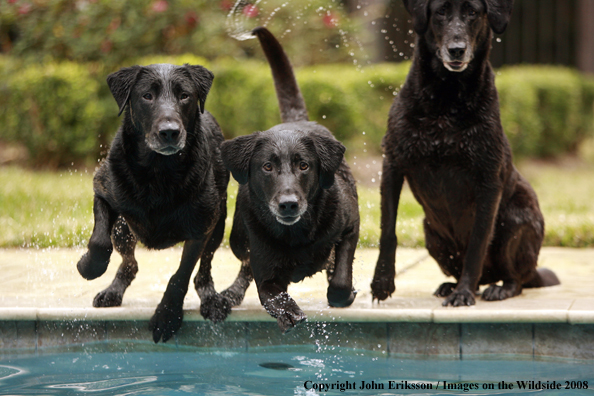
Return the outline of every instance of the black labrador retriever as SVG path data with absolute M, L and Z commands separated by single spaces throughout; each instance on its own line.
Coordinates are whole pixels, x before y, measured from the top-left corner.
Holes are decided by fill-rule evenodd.
M 426 246 L 445 274 L 456 277 L 457 283 L 443 283 L 434 294 L 446 298 L 443 305 L 462 306 L 475 304 L 475 294 L 480 284 L 490 284 L 481 297 L 487 301 L 500 300 L 519 295 L 524 287 L 538 287 L 559 284 L 554 273 L 546 269 L 535 270 L 544 232 L 544 222 L 535 192 L 514 167 L 509 143 L 502 129 L 493 72 L 488 59 L 493 33 L 501 34 L 505 29 L 511 15 L 513 0 L 404 0 L 404 5 L 412 16 L 417 38 L 412 66 L 406 81 L 390 110 L 387 133 L 383 142 L 385 154 L 381 186 L 381 228 L 380 253 L 371 287 L 373 299 L 384 300 L 395 290 L 396 217 L 400 193 L 405 179 L 425 213 L 424 225 Z
M 158 64 L 158 65 L 126 67 L 108 76 L 108 85 L 122 113 L 126 109 L 121 127 L 115 137 L 107 157 L 94 176 L 94 227 L 87 252 L 76 265 L 82 277 L 90 280 L 99 277 L 106 271 L 114 246 L 124 259 L 111 285 L 96 296 L 93 303 L 95 307 L 121 306 L 123 294 L 139 270 L 133 252 L 138 240 L 150 249 L 165 249 L 185 240 L 180 266 L 169 282 L 163 298 L 150 322 L 154 341 L 167 341 L 181 326 L 183 315 L 182 306 L 197 259 L 201 260 L 195 286 L 201 300 L 201 315 L 216 322 L 225 319 L 231 308 L 230 302 L 215 291 L 211 275 L 211 260 L 223 237 L 226 214 L 226 191 L 229 179 L 229 173 L 222 162 L 220 146 L 224 139 L 217 123 L 212 115 L 204 110 L 205 101 L 213 80 L 213 74 L 202 66 Z
M 332 307 L 347 307 L 353 302 L 355 295 L 352 285 L 352 264 L 359 234 L 358 198 L 354 179 L 343 157 L 345 149 L 326 128 L 314 122 L 309 122 L 305 104 L 294 76 L 290 62 L 279 43 L 266 28 L 256 28 L 252 33 L 259 38 L 272 70 L 283 123 L 263 132 L 258 132 L 226 141 L 221 148 L 224 163 L 240 184 L 230 241 L 233 252 L 243 262 L 240 275 L 230 290 L 235 290 L 234 304 L 240 302 L 253 274 L 261 303 L 269 314 L 274 317 L 283 333 L 305 320 L 306 316 L 286 291 L 290 282 L 298 282 L 326 268 L 328 276 L 327 300 Z

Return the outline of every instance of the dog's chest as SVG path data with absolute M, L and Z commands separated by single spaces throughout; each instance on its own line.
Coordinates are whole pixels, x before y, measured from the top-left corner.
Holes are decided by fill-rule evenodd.
M 463 127 L 454 116 L 435 116 L 416 120 L 412 123 L 402 119 L 392 133 L 386 146 L 388 153 L 395 161 L 396 166 L 405 176 L 417 201 L 422 205 L 428 218 L 457 221 L 463 219 L 466 224 L 468 218 L 473 216 L 477 182 L 488 169 L 497 169 L 497 159 L 489 151 L 489 144 L 484 138 L 487 133 L 480 124 L 466 122 Z
M 467 124 L 461 128 L 456 119 L 446 116 L 438 117 L 424 118 L 412 123 L 402 120 L 398 123 L 398 127 L 391 132 L 387 142 L 387 148 L 400 165 L 405 168 L 413 167 L 419 162 L 432 164 L 436 167 L 453 163 L 470 165 L 474 162 L 478 161 L 484 150 L 484 145 L 481 138 L 482 128 L 477 124 Z
M 157 208 L 150 210 L 129 210 L 122 213 L 131 230 L 143 244 L 150 248 L 159 249 L 170 247 L 177 243 L 191 239 L 198 239 L 206 234 L 208 230 L 208 218 L 215 214 L 211 212 L 207 217 L 205 211 L 201 211 L 189 205 L 185 205 L 175 208 Z
M 329 260 L 333 260 L 333 254 L 332 256 L 333 246 L 329 244 L 328 246 L 318 247 L 314 249 L 305 249 L 286 256 L 289 262 L 287 267 L 291 269 L 291 282 L 295 283 L 301 281 L 307 277 L 311 277 L 328 266 Z

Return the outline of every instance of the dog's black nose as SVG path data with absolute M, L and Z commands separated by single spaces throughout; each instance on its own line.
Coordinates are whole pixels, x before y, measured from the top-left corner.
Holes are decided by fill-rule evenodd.
M 457 60 L 462 59 L 465 53 L 466 47 L 465 45 L 454 45 L 448 48 L 448 52 L 451 58 L 455 60 Z
M 283 195 L 279 200 L 278 207 L 279 211 L 279 215 L 283 217 L 296 217 L 299 213 L 299 204 L 297 196 L 293 194 Z
M 180 134 L 180 130 L 178 129 L 164 129 L 159 131 L 159 135 L 161 139 L 164 143 L 173 143 L 177 142 L 178 139 Z

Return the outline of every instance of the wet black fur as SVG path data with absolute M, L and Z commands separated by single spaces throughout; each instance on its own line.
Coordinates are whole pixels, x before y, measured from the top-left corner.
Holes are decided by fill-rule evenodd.
M 280 45 L 267 29 L 259 28 L 253 31 L 258 36 L 272 69 L 283 122 L 267 131 L 254 133 L 225 142 L 222 146 L 223 161 L 240 184 L 230 241 L 233 252 L 243 262 L 239 279 L 244 287 L 236 287 L 238 299 L 242 297 L 253 273 L 261 303 L 270 315 L 276 318 L 281 331 L 285 332 L 304 320 L 306 316 L 286 291 L 290 282 L 298 282 L 326 268 L 329 282 L 327 296 L 329 304 L 336 307 L 350 306 L 355 297 L 352 285 L 352 263 L 359 233 L 359 217 L 355 182 L 343 157 L 344 148 L 326 128 L 308 120 L 304 102 L 294 77 L 290 63 Z M 293 209 L 283 206 L 289 202 L 294 205 Z M 279 221 L 293 222 L 290 226 Z M 298 216 L 304 208 L 308 210 Z
M 223 164 L 219 148 L 224 139 L 214 117 L 202 109 L 213 79 L 212 73 L 200 66 L 151 65 L 146 67 L 136 66 L 122 69 L 108 77 L 108 84 L 121 111 L 125 110 L 123 122 L 114 139 L 107 157 L 96 173 L 94 179 L 94 229 L 88 245 L 88 252 L 80 259 L 77 268 L 85 279 L 95 279 L 106 271 L 114 247 L 122 255 L 123 261 L 112 284 L 96 296 L 93 303 L 95 307 L 121 306 L 124 293 L 139 269 L 133 253 L 138 240 L 150 249 L 163 249 L 185 241 L 180 267 L 170 280 L 162 300 L 150 322 L 154 341 L 168 341 L 181 325 L 183 316 L 182 307 L 193 269 L 200 258 L 200 268 L 195 280 L 195 286 L 201 299 L 201 312 L 204 317 L 216 321 L 223 320 L 231 310 L 231 302 L 215 292 L 211 276 L 211 260 L 223 237 L 226 214 L 226 191 L 230 175 Z M 159 137 L 159 133 L 176 127 L 179 137 Z M 147 140 L 155 138 L 154 147 L 165 152 L 180 151 L 170 155 L 163 155 L 149 147 Z
M 404 0 L 405 6 L 411 12 L 417 36 L 414 58 L 408 77 L 389 113 L 388 130 L 383 142 L 385 154 L 381 186 L 382 202 L 380 253 L 371 287 L 374 299 L 384 300 L 394 292 L 396 236 L 396 217 L 401 190 L 405 179 L 425 213 L 424 227 L 427 249 L 445 274 L 456 277 L 457 283 L 445 283 L 438 288 L 435 294 L 445 298 L 444 305 L 458 306 L 475 304 L 475 293 L 481 284 L 490 284 L 481 297 L 486 300 L 500 300 L 520 294 L 523 287 L 537 287 L 558 284 L 558 278 L 550 271 L 536 268 L 544 231 L 544 222 L 535 192 L 514 167 L 510 147 L 501 125 L 497 92 L 494 83 L 494 75 L 488 59 L 491 46 L 492 30 L 502 33 L 511 15 L 512 0 Z M 473 57 L 465 70 L 458 72 L 449 71 L 437 54 L 440 45 L 451 45 L 440 40 L 454 24 L 462 29 L 449 36 L 475 44 L 465 49 L 473 51 Z M 468 12 L 469 5 L 477 10 L 476 16 Z M 461 14 L 460 25 L 452 18 Z M 494 284 L 503 280 L 503 286 Z

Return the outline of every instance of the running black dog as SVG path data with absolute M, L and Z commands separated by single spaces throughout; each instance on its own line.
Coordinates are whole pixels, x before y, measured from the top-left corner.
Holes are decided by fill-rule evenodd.
M 229 290 L 234 292 L 234 305 L 241 300 L 253 273 L 261 303 L 270 315 L 276 318 L 281 331 L 285 332 L 304 320 L 306 316 L 287 292 L 288 283 L 297 282 L 326 268 L 329 282 L 327 297 L 330 305 L 336 307 L 350 306 L 355 297 L 352 285 L 352 264 L 359 234 L 359 214 L 355 182 L 343 157 L 345 149 L 325 127 L 309 121 L 304 101 L 300 92 L 289 61 L 281 46 L 271 33 L 263 27 L 252 31 L 259 39 L 270 64 L 273 75 L 283 123 L 265 131 L 239 137 L 222 144 L 223 161 L 240 185 L 230 241 L 233 252 L 242 262 L 242 269 L 236 282 Z
M 170 280 L 162 300 L 149 323 L 155 343 L 162 339 L 165 343 L 180 328 L 183 316 L 182 306 L 197 259 L 201 260 L 199 272 L 195 279 L 195 286 L 201 300 L 201 315 L 216 322 L 225 319 L 231 308 L 230 301 L 216 293 L 211 276 L 211 260 L 223 237 L 226 214 L 226 191 L 230 175 L 223 165 L 219 148 L 224 139 L 215 118 L 203 108 L 213 80 L 213 74 L 202 66 L 161 64 L 124 68 L 108 76 L 108 85 L 120 109 L 120 114 L 125 110 L 123 122 L 112 144 L 108 155 L 94 177 L 94 229 L 88 245 L 88 251 L 79 261 L 77 267 L 83 277 L 90 280 L 99 277 L 106 271 L 114 245 L 124 259 L 112 284 L 96 296 L 93 303 L 95 307 L 121 306 L 123 294 L 139 270 L 133 252 L 138 239 L 150 249 L 163 249 L 185 241 L 180 267 Z
M 544 231 L 544 222 L 535 192 L 513 166 L 510 146 L 501 126 L 498 100 L 492 68 L 488 60 L 493 32 L 503 34 L 511 15 L 513 0 L 404 0 L 405 6 L 412 16 L 417 38 L 413 62 L 407 80 L 390 110 L 388 130 L 383 142 L 385 154 L 381 184 L 382 204 L 380 252 L 371 288 L 374 299 L 384 300 L 394 291 L 396 235 L 396 216 L 400 194 L 405 178 L 425 213 L 424 227 L 427 249 L 445 274 L 456 277 L 457 283 L 443 283 L 434 294 L 446 298 L 443 305 L 462 306 L 475 304 L 475 294 L 480 284 L 490 284 L 481 297 L 486 300 L 500 300 L 519 295 L 524 287 L 538 287 L 559 284 L 558 278 L 550 271 L 536 268 Z

